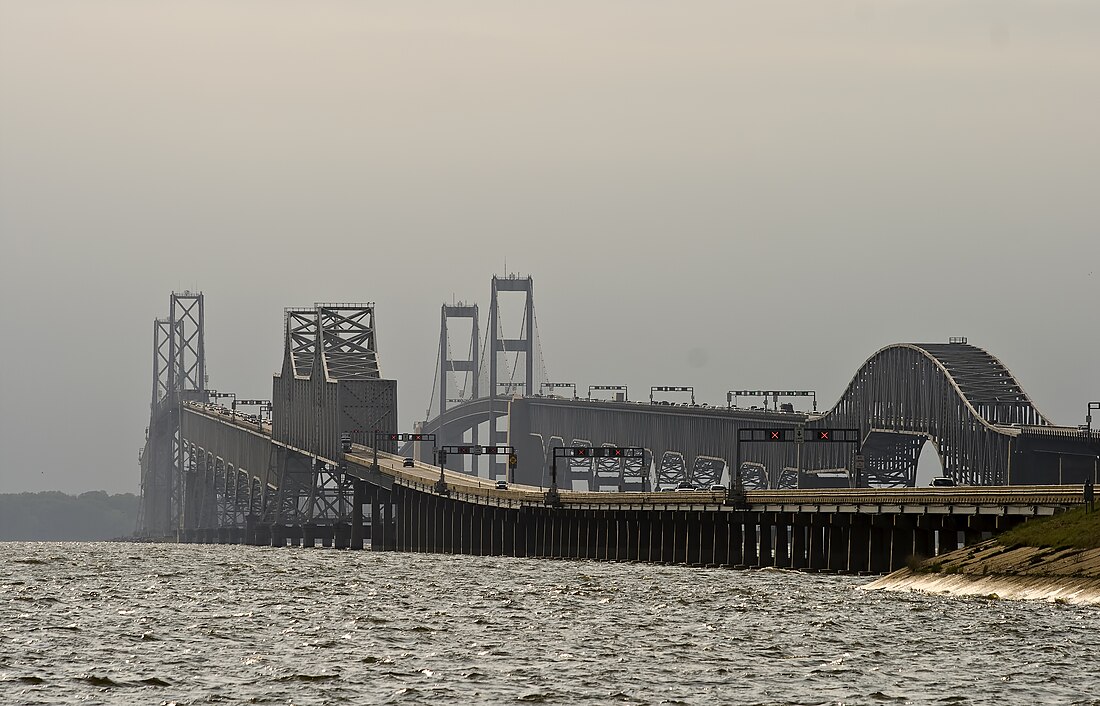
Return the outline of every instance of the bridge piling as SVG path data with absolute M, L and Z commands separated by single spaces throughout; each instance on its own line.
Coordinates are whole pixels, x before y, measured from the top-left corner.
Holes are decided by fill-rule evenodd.
M 286 527 L 280 524 L 269 525 L 270 547 L 286 547 Z
M 871 518 L 867 515 L 857 514 L 850 517 L 848 560 L 847 570 L 851 573 L 865 573 L 870 572 L 870 564 Z
M 934 536 L 938 518 L 936 518 L 925 515 L 923 516 L 918 516 L 916 520 L 916 527 L 914 531 L 914 547 L 913 554 L 918 557 L 923 558 L 928 558 L 935 555 L 934 546 Z
M 891 557 L 890 570 L 894 571 L 905 566 L 907 561 L 914 553 L 916 524 L 913 517 L 904 515 L 895 515 L 891 536 Z
M 351 543 L 352 526 L 347 523 L 338 523 L 332 526 L 332 539 L 334 548 L 340 550 L 350 549 Z
M 890 571 L 891 557 L 892 517 L 887 515 L 875 515 L 870 518 L 869 559 L 869 570 L 874 573 L 886 573 Z
M 758 567 L 759 557 L 758 544 L 759 540 L 758 525 L 758 514 L 754 512 L 745 512 L 742 524 L 742 538 L 743 542 L 742 561 L 743 566 L 749 568 L 754 568 Z
M 804 569 L 808 567 L 808 534 L 810 519 L 805 513 L 796 513 L 792 515 L 791 534 L 791 569 Z
M 837 513 L 831 516 L 827 534 L 828 545 L 826 569 L 835 573 L 847 571 L 850 547 L 850 534 L 849 515 Z
M 773 555 L 774 537 L 773 535 L 775 522 L 774 513 L 759 513 L 759 539 L 758 562 L 760 567 L 771 567 L 775 565 Z
M 775 525 L 775 533 L 774 566 L 781 568 L 791 568 L 790 543 L 790 515 L 786 513 L 776 513 L 774 517 Z
M 353 488 L 352 517 L 350 543 L 349 548 L 356 550 L 362 550 L 364 547 L 364 538 L 365 532 L 363 507 L 366 502 L 366 482 L 360 479 L 353 479 Z

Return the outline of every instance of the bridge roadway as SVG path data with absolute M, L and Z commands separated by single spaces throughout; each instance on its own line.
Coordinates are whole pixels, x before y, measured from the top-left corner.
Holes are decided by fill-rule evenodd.
M 1030 517 L 1053 514 L 1083 502 L 1082 486 L 965 487 L 941 489 L 835 489 L 747 491 L 742 498 L 728 498 L 724 491 L 608 492 L 559 491 L 559 503 L 548 505 L 545 487 L 517 484 L 498 490 L 492 480 L 446 470 L 447 494 L 437 493 L 438 467 L 421 463 L 404 468 L 402 456 L 379 451 L 376 470 L 371 447 L 355 445 L 340 459 L 323 459 L 336 466 L 343 465 L 355 489 L 350 522 L 325 526 L 311 522 L 270 522 L 253 512 L 244 527 L 182 530 L 181 541 L 235 541 L 274 546 L 323 544 L 384 550 L 630 561 L 736 567 L 774 567 L 852 573 L 884 573 L 904 566 L 910 556 L 933 556 L 1010 527 Z M 184 429 L 202 433 L 221 449 L 203 448 L 229 465 L 242 468 L 231 456 L 267 432 L 267 428 L 191 406 Z M 279 481 L 265 478 L 269 493 Z
M 1083 485 L 1055 485 L 1051 486 L 985 486 L 913 489 L 896 488 L 862 489 L 749 490 L 741 502 L 729 502 L 726 491 L 602 492 L 559 490 L 558 507 L 565 509 L 599 508 L 621 510 L 640 510 L 658 507 L 674 510 L 722 511 L 745 510 L 761 512 L 832 512 L 878 514 L 1005 515 L 1035 516 L 1050 515 L 1083 501 Z M 547 488 L 511 483 L 506 491 L 497 489 L 493 481 L 445 468 L 444 477 L 452 496 L 467 502 L 514 508 L 547 506 Z M 424 492 L 434 492 L 440 468 L 418 462 L 411 468 L 403 466 L 403 456 L 379 452 L 379 470 L 396 484 Z M 350 474 L 366 480 L 374 461 L 370 447 L 356 445 L 345 456 Z
M 402 456 L 380 453 L 378 471 L 374 472 L 370 448 L 356 446 L 345 456 L 349 473 L 368 482 L 371 511 L 371 549 L 557 558 L 639 561 L 739 568 L 765 566 L 849 573 L 882 573 L 904 566 L 910 555 L 933 556 L 1009 527 L 1029 517 L 1050 515 L 1082 502 L 1084 490 L 1079 486 L 982 487 L 939 489 L 830 489 L 783 491 L 749 491 L 740 502 L 731 502 L 724 491 L 631 493 L 560 491 L 558 504 L 547 504 L 546 488 L 512 484 L 504 491 L 488 480 L 446 470 L 447 495 L 436 492 L 439 468 L 422 464 L 404 468 Z

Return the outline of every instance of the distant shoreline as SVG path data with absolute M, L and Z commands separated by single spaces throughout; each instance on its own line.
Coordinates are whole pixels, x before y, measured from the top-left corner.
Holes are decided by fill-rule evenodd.
M 57 491 L 47 491 L 34 493 L 0 494 L 0 541 L 8 542 L 61 541 L 107 541 L 132 535 L 135 531 L 141 499 L 138 495 L 127 493 L 110 495 L 103 491 L 93 491 L 72 495 Z

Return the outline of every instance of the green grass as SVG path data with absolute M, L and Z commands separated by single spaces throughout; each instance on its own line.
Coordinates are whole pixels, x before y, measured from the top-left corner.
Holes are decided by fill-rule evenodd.
M 1100 548 L 1100 504 L 1095 512 L 1086 513 L 1084 508 L 1079 508 L 1054 516 L 1030 520 L 996 537 L 999 543 L 1006 546 L 1057 547 L 1069 547 L 1081 549 L 1091 549 Z

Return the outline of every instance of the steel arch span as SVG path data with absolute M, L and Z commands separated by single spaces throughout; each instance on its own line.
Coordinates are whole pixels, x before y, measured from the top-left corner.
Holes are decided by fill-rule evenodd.
M 863 436 L 868 475 L 877 476 L 881 485 L 914 485 L 917 456 L 927 439 L 936 446 L 945 474 L 966 485 L 1001 485 L 1009 483 L 1015 443 L 1024 431 L 1052 426 L 1005 365 L 989 352 L 964 342 L 920 344 L 910 343 L 888 345 L 873 354 L 857 371 L 836 405 L 808 426 L 815 427 L 859 427 Z

